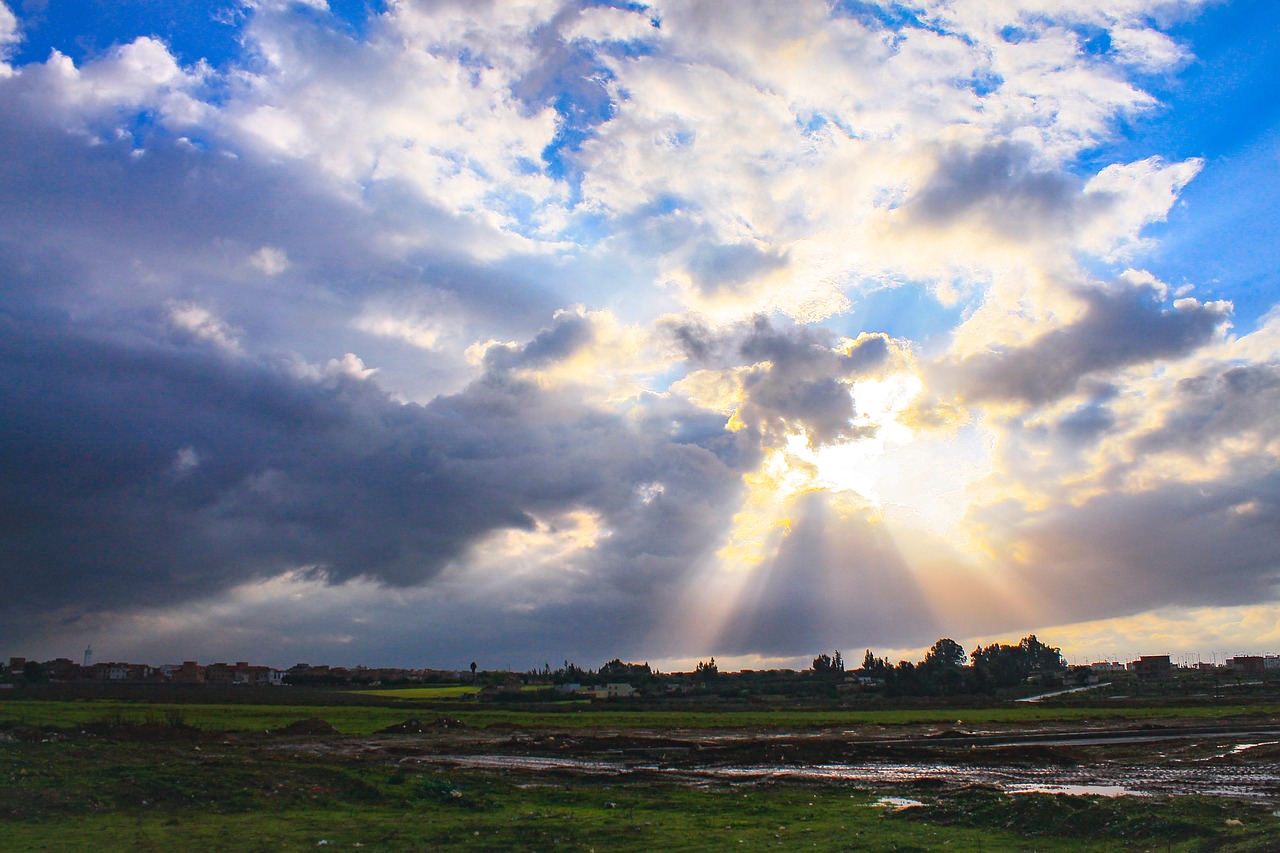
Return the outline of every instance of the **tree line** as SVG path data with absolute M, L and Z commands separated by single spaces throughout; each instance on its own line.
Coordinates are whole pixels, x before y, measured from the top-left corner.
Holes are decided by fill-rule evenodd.
M 918 663 L 902 660 L 895 665 L 867 650 L 855 675 L 883 686 L 886 695 L 916 696 L 988 693 L 1022 684 L 1031 675 L 1060 673 L 1067 669 L 1067 664 L 1058 648 L 1044 644 L 1034 634 L 1023 638 L 1016 646 L 997 643 L 975 649 L 967 654 L 960 644 L 949 638 L 939 639 Z M 844 680 L 846 673 L 841 653 L 837 650 L 834 655 L 820 654 L 812 660 L 811 671 L 816 677 Z

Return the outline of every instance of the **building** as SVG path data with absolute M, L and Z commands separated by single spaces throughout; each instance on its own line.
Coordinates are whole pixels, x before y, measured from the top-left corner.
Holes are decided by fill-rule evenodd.
M 636 695 L 636 689 L 629 684 L 623 683 L 611 683 L 594 687 L 591 691 L 593 697 L 599 699 L 630 698 Z
M 145 664 L 135 664 L 124 662 L 106 662 L 95 664 L 90 668 L 91 676 L 96 681 L 122 682 L 135 682 L 152 680 L 160 675 L 158 669 Z
M 179 665 L 167 665 L 161 668 L 166 678 L 173 683 L 186 684 L 203 684 L 206 680 L 206 669 L 195 661 L 185 661 Z
M 241 661 L 233 665 L 222 662 L 214 663 L 205 667 L 205 682 L 210 684 L 231 685 L 261 685 L 278 686 L 283 684 L 283 673 L 269 667 L 251 665 L 247 662 Z
M 1133 662 L 1132 667 L 1138 678 L 1145 681 L 1171 681 L 1173 677 L 1173 668 L 1169 655 L 1141 655 L 1138 660 Z
M 1228 659 L 1227 664 L 1228 668 L 1237 672 L 1263 673 L 1265 669 L 1265 659 L 1261 656 L 1239 656 Z
M 91 671 L 67 658 L 58 658 L 44 663 L 46 674 L 50 680 L 61 682 L 83 680 L 91 677 Z
M 1089 666 L 1092 671 L 1099 674 L 1126 671 L 1126 665 L 1117 661 L 1092 662 Z

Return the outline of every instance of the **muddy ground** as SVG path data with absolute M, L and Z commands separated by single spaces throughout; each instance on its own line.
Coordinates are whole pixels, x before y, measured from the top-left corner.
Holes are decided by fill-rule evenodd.
M 1192 722 L 1157 726 L 1109 722 L 1029 728 L 1025 725 L 971 729 L 926 725 L 888 728 L 874 727 L 794 733 L 759 731 L 662 733 L 631 730 L 580 732 L 477 729 L 445 725 L 422 726 L 410 721 L 372 737 L 278 738 L 266 746 L 282 752 L 341 753 L 371 760 L 523 775 L 531 778 L 620 776 L 691 785 L 836 782 L 867 788 L 918 786 L 945 789 L 979 785 L 1010 792 L 1037 791 L 1115 795 L 1197 794 L 1238 797 L 1280 805 L 1280 724 L 1260 725 L 1254 720 L 1210 726 Z

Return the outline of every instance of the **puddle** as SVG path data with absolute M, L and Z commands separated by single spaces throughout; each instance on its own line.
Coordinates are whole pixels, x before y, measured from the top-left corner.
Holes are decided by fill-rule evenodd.
M 1108 686 L 1107 682 L 1059 690 L 1022 698 L 1015 700 L 1016 702 L 1025 703 L 1036 703 L 1049 698 L 1090 690 Z
M 925 804 L 918 800 L 902 797 L 886 796 L 880 798 L 871 805 L 874 807 L 884 807 L 896 811 L 916 807 L 921 807 Z
M 1134 790 L 1118 785 L 1078 784 L 1015 784 L 1005 786 L 1004 790 L 1008 793 L 1013 794 L 1037 793 L 1044 794 L 1063 794 L 1075 796 L 1100 796 L 1109 797 L 1132 796 L 1151 796 L 1148 793 Z
M 1268 742 L 1248 743 L 1240 744 L 1231 749 L 1228 754 L 1239 754 L 1260 746 L 1268 746 L 1280 744 L 1280 741 L 1266 741 Z
M 671 781 L 695 786 L 715 783 L 836 782 L 868 787 L 921 784 L 950 786 L 987 785 L 1011 793 L 1039 793 L 1104 796 L 1172 796 L 1190 794 L 1273 800 L 1280 796 L 1280 774 L 1274 766 L 1247 767 L 1163 766 L 1135 767 L 1107 766 L 1056 768 L 1011 766 L 981 767 L 935 763 L 780 764 L 744 765 L 674 764 L 629 760 L 621 756 L 616 760 L 588 760 L 571 758 L 498 755 L 438 755 L 412 758 L 419 763 L 439 763 L 490 771 L 563 772 L 590 775 L 658 774 Z

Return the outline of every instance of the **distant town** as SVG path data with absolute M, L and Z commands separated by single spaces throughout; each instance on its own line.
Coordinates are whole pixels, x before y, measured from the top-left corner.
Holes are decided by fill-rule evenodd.
M 1041 689 L 1086 689 L 1103 681 L 1131 678 L 1140 683 L 1157 685 L 1206 677 L 1280 676 L 1280 655 L 1241 655 L 1214 662 L 1175 660 L 1169 655 L 1142 655 L 1131 661 L 1103 661 L 1069 667 L 1056 648 L 1040 643 L 1033 635 L 1012 646 L 996 644 L 967 653 L 955 641 L 940 639 L 918 664 L 903 660 L 894 665 L 867 650 L 860 667 L 847 669 L 840 652 L 818 655 L 807 670 L 782 669 L 721 672 L 713 657 L 689 672 L 660 672 L 646 664 L 626 663 L 617 658 L 596 669 L 585 669 L 567 661 L 560 667 L 517 672 L 480 669 L 476 663 L 459 670 L 420 668 L 315 665 L 301 662 L 284 670 L 245 661 L 202 663 L 194 661 L 160 665 L 125 662 L 94 662 L 89 648 L 80 662 L 67 658 L 37 661 L 15 656 L 0 673 L 0 690 L 39 684 L 126 684 L 285 687 L 388 687 L 422 685 L 461 685 L 477 698 L 535 700 L 540 689 L 551 699 L 571 694 L 584 698 L 622 699 L 696 693 L 796 695 L 869 692 L 906 696 L 996 693 L 1032 686 Z

